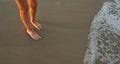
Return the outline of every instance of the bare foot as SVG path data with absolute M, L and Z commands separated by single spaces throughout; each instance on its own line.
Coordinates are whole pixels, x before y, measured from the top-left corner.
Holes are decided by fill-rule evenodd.
M 36 29 L 41 30 L 42 29 L 42 25 L 35 21 L 36 22 L 31 22 L 31 23 Z
M 41 38 L 35 31 L 31 30 L 27 30 L 27 32 L 30 36 L 32 38 L 35 40 L 40 40 Z

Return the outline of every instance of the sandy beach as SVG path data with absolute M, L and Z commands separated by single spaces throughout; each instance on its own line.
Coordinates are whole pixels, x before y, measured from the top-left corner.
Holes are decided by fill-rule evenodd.
M 35 41 L 30 38 L 26 32 L 25 28 L 20 19 L 18 9 L 14 0 L 0 0 L 0 44 L 0 64 L 83 64 L 84 55 L 87 47 L 88 37 L 89 32 L 91 23 L 94 17 L 101 8 L 104 2 L 104 0 L 38 0 L 38 5 L 36 17 L 36 20 L 43 25 L 43 30 L 39 31 L 35 30 L 42 36 L 42 39 L 38 41 Z

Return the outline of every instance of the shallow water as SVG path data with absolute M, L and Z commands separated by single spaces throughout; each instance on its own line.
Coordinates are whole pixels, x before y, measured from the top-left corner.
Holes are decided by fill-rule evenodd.
M 110 2 L 105 2 L 102 8 L 95 17 L 91 25 L 91 27 L 89 37 L 89 41 L 88 45 L 89 44 L 88 48 L 86 52 L 85 58 L 84 60 L 85 64 L 119 64 L 120 62 L 120 45 L 119 47 L 120 43 L 120 0 L 114 0 L 114 2 L 108 1 Z

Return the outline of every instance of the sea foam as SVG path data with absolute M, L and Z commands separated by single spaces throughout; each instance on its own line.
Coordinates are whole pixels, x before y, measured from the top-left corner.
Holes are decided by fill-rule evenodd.
M 84 60 L 84 64 L 97 64 L 99 61 L 99 64 L 120 64 L 120 0 L 114 0 L 114 2 L 105 2 L 103 6 L 96 16 L 94 18 L 92 23 L 91 24 L 90 32 L 88 38 L 89 39 L 88 46 L 85 56 Z

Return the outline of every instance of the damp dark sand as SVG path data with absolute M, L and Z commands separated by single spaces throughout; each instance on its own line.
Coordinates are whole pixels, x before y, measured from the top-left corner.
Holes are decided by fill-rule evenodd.
M 100 9 L 101 8 L 104 1 L 105 0 L 38 0 L 38 6 L 37 13 L 36 17 L 37 21 L 43 25 L 43 30 L 39 31 L 35 30 L 42 36 L 42 39 L 38 41 L 35 41 L 30 38 L 27 34 L 25 30 L 25 28 L 21 21 L 19 17 L 19 12 L 14 0 L 0 0 L 0 64 L 83 64 L 84 55 L 86 50 L 88 40 L 88 36 L 90 28 L 91 21 L 93 20 L 94 16 Z

